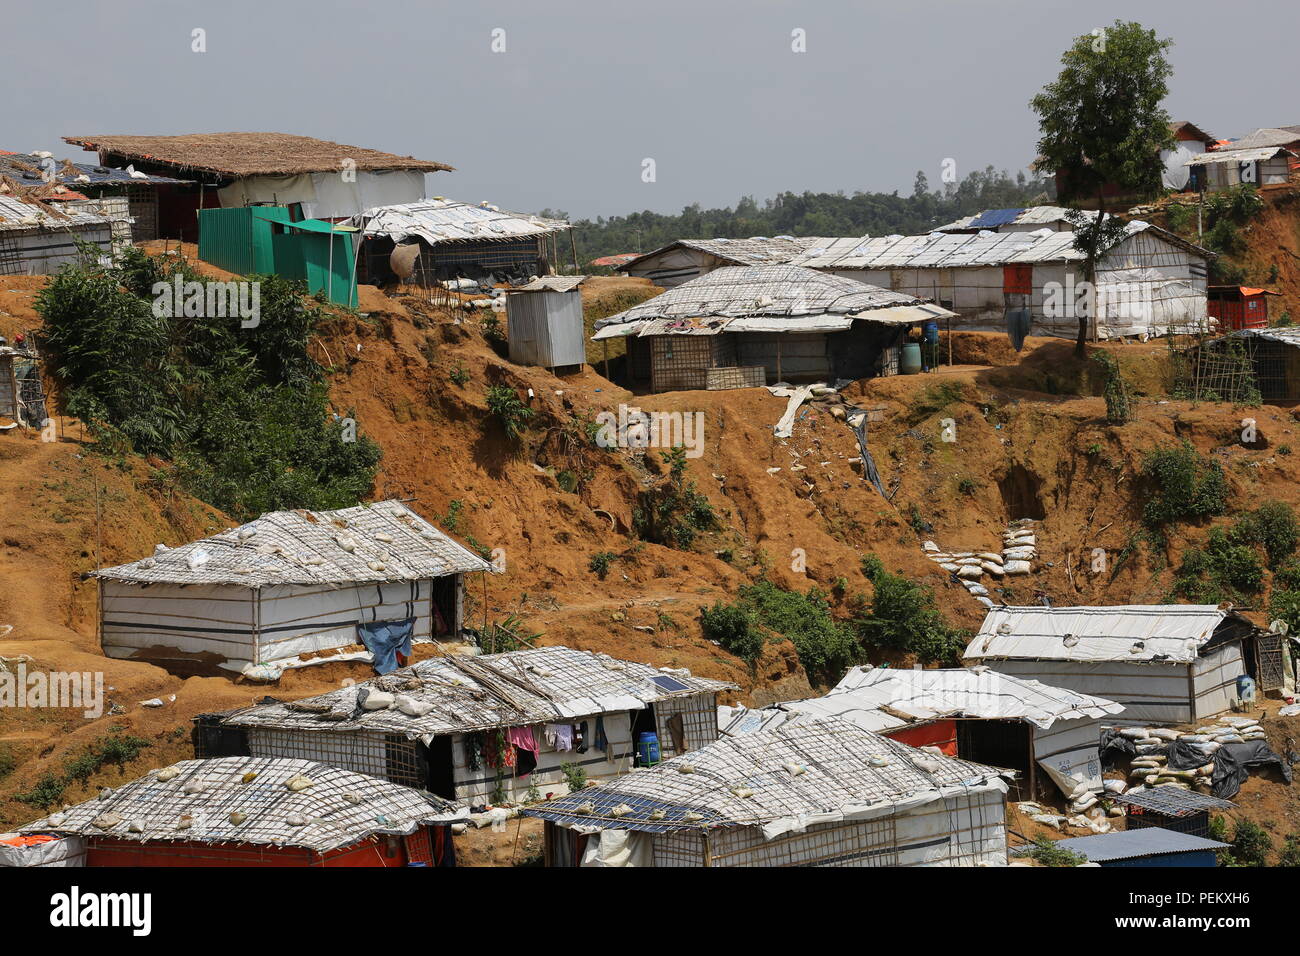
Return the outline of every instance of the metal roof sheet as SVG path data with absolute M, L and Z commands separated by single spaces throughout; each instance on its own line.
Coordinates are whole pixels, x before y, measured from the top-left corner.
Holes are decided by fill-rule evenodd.
M 474 571 L 495 571 L 494 566 L 466 549 L 399 501 L 390 500 L 333 511 L 302 510 L 273 512 L 213 536 L 156 553 L 149 558 L 94 572 L 95 577 L 128 583 L 217 584 L 255 588 L 276 584 L 329 585 L 416 580 Z
M 53 215 L 40 207 L 26 202 L 12 195 L 0 194 L 0 230 L 19 230 L 40 228 L 59 229 L 70 227 L 95 226 L 110 227 L 113 221 L 130 221 L 130 217 L 114 210 L 113 205 L 99 200 L 84 200 L 72 202 L 60 202 L 52 207 L 64 215 Z M 101 208 L 105 209 L 104 213 L 96 212 Z M 124 208 L 123 203 L 115 204 Z
M 350 224 L 363 225 L 366 236 L 388 236 L 398 243 L 411 238 L 420 238 L 433 246 L 439 243 L 505 239 L 546 235 L 572 228 L 568 222 L 504 211 L 488 203 L 476 204 L 436 197 L 417 202 L 371 208 L 350 220 Z
M 640 709 L 658 700 L 737 689 L 735 684 L 691 676 L 689 672 L 618 660 L 607 655 L 555 646 L 479 656 L 443 656 L 428 659 L 386 675 L 301 701 L 258 705 L 229 714 L 224 722 L 235 726 L 275 728 L 306 732 L 370 731 L 430 740 L 435 735 L 583 718 L 593 715 Z M 358 691 L 364 687 L 399 694 L 431 709 L 419 716 L 396 709 L 367 711 L 357 707 Z M 676 683 L 666 686 L 655 679 L 672 676 Z
M 1228 844 L 1201 837 L 1153 827 L 1135 829 L 1068 839 L 1057 841 L 1056 846 L 1086 856 L 1089 862 L 1101 863 L 1173 853 L 1207 850 L 1218 850 L 1226 848 Z
M 529 814 L 569 827 L 627 829 L 654 832 L 722 826 L 760 825 L 768 838 L 817 823 L 870 818 L 903 811 L 960 792 L 985 787 L 1005 788 L 1004 771 L 952 757 L 932 755 L 834 718 L 812 718 L 734 737 L 724 737 L 701 749 L 668 760 L 653 768 L 629 774 L 524 811 Z
M 302 847 L 321 853 L 350 845 L 375 834 L 405 835 L 428 823 L 448 823 L 467 819 L 467 811 L 440 797 L 374 777 L 307 760 L 259 757 L 227 757 L 204 760 L 184 760 L 170 766 L 176 773 L 163 781 L 160 768 L 91 800 L 21 827 L 20 832 L 41 832 L 111 838 L 135 843 L 170 842 L 226 843 Z M 312 785 L 296 793 L 286 783 L 300 775 L 309 779 Z M 236 812 L 246 818 L 237 823 L 231 821 Z
M 1191 662 L 1197 658 L 1200 648 L 1233 612 L 1214 605 L 1134 605 L 1103 607 L 1002 607 L 990 609 L 979 632 L 963 652 L 966 660 L 991 660 L 1001 658 L 1080 661 Z
M 1263 161 L 1282 153 L 1293 154 L 1288 150 L 1278 146 L 1274 147 L 1249 148 L 1218 150 L 1204 153 L 1194 156 L 1186 162 L 1184 166 L 1198 166 L 1229 163 Z
M 66 160 L 55 160 L 55 174 L 52 181 L 75 187 L 115 185 L 157 185 L 180 184 L 188 181 L 173 178 L 115 168 L 93 163 L 81 163 Z M 39 171 L 45 158 L 34 154 L 14 153 L 0 154 L 0 174 L 6 174 L 25 184 L 40 185 L 46 181 Z

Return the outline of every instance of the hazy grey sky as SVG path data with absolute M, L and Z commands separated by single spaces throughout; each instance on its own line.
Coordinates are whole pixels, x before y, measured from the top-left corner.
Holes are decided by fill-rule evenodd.
M 1070 38 L 1121 18 L 1138 20 L 1175 40 L 1170 112 L 1224 138 L 1262 126 L 1300 124 L 1294 57 L 1300 19 L 1297 0 L 1078 3 L 1067 0 L 898 0 L 894 2 L 671 0 L 414 2 L 410 0 L 63 0 L 7 6 L 0 45 L 8 90 L 0 148 L 90 157 L 60 142 L 62 134 L 163 134 L 241 130 L 298 133 L 450 163 L 457 171 L 428 177 L 429 193 L 523 210 L 563 209 L 576 217 L 733 204 L 744 193 L 763 199 L 783 190 L 910 190 L 917 168 L 937 184 L 943 159 L 954 158 L 959 175 L 988 164 L 1016 171 L 1033 159 L 1036 127 L 1026 102 L 1055 72 Z M 207 53 L 191 52 L 191 30 L 206 30 Z M 641 182 L 642 159 L 655 159 L 657 182 Z M 791 52 L 794 29 L 805 30 L 807 52 Z M 492 53 L 492 32 L 505 30 L 506 52 Z

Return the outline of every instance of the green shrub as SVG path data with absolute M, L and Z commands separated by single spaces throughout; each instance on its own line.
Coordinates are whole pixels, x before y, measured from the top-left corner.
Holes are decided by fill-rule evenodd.
M 505 385 L 494 385 L 489 388 L 487 395 L 487 404 L 489 415 L 497 420 L 509 438 L 517 441 L 527 426 L 527 421 L 533 414 L 533 410 L 522 402 L 513 388 Z
M 1224 599 L 1239 600 L 1242 596 L 1259 593 L 1263 585 L 1264 567 L 1255 550 L 1250 546 L 1234 543 L 1231 535 L 1220 528 L 1214 528 L 1210 533 L 1204 546 L 1198 549 L 1189 549 L 1184 553 L 1182 566 L 1177 570 L 1174 591 L 1196 603 L 1219 603 Z
M 1027 851 L 1026 855 L 1034 859 L 1043 866 L 1050 867 L 1076 867 L 1088 861 L 1086 855 L 1080 854 L 1062 847 L 1057 843 L 1045 837 L 1039 837 L 1034 841 L 1033 848 Z
M 957 666 L 967 637 L 962 631 L 949 627 L 935 604 L 933 594 L 930 589 L 885 570 L 882 563 L 875 555 L 865 555 L 861 561 L 863 573 L 874 584 L 874 593 L 871 603 L 860 608 L 853 623 L 862 642 L 869 647 L 914 654 L 923 663 L 937 663 L 944 666 Z
M 457 362 L 449 374 L 450 381 L 458 387 L 463 386 L 470 380 L 470 375 L 461 362 Z
M 1300 633 L 1300 589 L 1279 589 L 1275 586 L 1271 593 L 1268 611 L 1271 618 L 1283 620 L 1287 623 L 1290 633 Z
M 1141 474 L 1147 480 L 1151 492 L 1143 510 L 1143 519 L 1149 526 L 1157 528 L 1174 522 L 1195 520 L 1224 513 L 1227 505 L 1227 483 L 1222 467 L 1218 462 L 1198 455 L 1190 443 L 1184 442 L 1178 446 L 1153 450 L 1144 458 Z
M 1270 568 L 1275 568 L 1285 559 L 1292 556 L 1300 543 L 1300 526 L 1290 505 L 1274 500 L 1263 505 L 1239 519 L 1231 534 L 1233 540 L 1243 544 L 1260 545 L 1264 548 Z
M 617 557 L 613 552 L 603 551 L 592 555 L 589 561 L 589 569 L 597 575 L 599 579 L 604 580 L 606 577 L 612 563 Z
M 352 505 L 371 490 L 380 452 L 370 439 L 356 435 L 356 422 L 329 418 L 324 373 L 306 349 L 325 313 L 304 299 L 305 285 L 276 276 L 248 277 L 259 284 L 259 322 L 245 329 L 238 317 L 155 315 L 152 285 L 179 276 L 184 282 L 203 279 L 175 257 L 151 257 L 132 246 L 105 268 L 92 259 L 64 267 L 36 296 L 43 321 L 39 341 L 63 393 L 68 413 L 82 420 L 102 451 L 156 456 L 173 462 L 186 490 L 241 519 L 285 508 L 329 509 Z
M 2 780 L 13 772 L 16 767 L 17 763 L 16 759 L 11 751 L 6 747 L 0 747 L 0 780 Z
M 14 799 L 38 808 L 44 809 L 61 802 L 66 789 L 67 783 L 52 773 L 46 771 L 32 788 L 14 793 Z
M 701 614 L 701 625 L 703 634 L 706 639 L 717 642 L 723 649 L 753 665 L 761 654 L 765 639 L 761 630 L 757 625 L 752 612 L 741 603 L 728 604 L 718 601 L 710 608 L 704 609 Z
M 1284 867 L 1300 867 L 1300 835 L 1293 834 L 1286 837 L 1278 858 L 1277 866 Z
M 669 451 L 660 453 L 662 460 L 668 465 L 669 473 L 664 481 L 638 493 L 638 505 L 633 510 L 633 529 L 641 539 L 683 550 L 689 550 L 699 532 L 713 530 L 718 524 L 716 515 L 708 498 L 697 490 L 694 481 L 685 477 L 686 461 L 684 447 L 679 445 Z
M 1272 849 L 1272 839 L 1264 828 L 1250 820 L 1240 820 L 1236 823 L 1230 851 L 1234 861 L 1239 866 L 1259 867 L 1268 866 L 1267 859 Z
M 801 664 L 812 680 L 837 682 L 846 669 L 861 659 L 860 651 L 851 628 L 834 620 L 824 595 L 816 587 L 803 594 L 783 589 L 766 580 L 760 580 L 753 585 L 741 589 L 741 598 L 751 610 L 760 625 L 789 639 L 796 649 Z

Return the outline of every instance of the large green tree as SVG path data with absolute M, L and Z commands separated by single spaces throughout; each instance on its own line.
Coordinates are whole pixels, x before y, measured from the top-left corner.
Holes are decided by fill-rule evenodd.
M 1124 224 L 1107 212 L 1107 189 L 1117 187 L 1121 194 L 1145 197 L 1160 191 L 1161 150 L 1173 144 L 1169 115 L 1162 106 L 1172 69 L 1165 55 L 1173 43 L 1138 23 L 1117 20 L 1111 27 L 1078 37 L 1063 55 L 1061 74 L 1030 101 L 1039 118 L 1040 134 L 1038 145 L 1041 167 L 1058 173 L 1058 199 L 1074 210 L 1075 246 L 1084 256 L 1084 279 L 1093 286 L 1098 259 L 1123 235 Z M 1083 355 L 1093 308 L 1080 309 L 1076 354 Z M 1080 210 L 1084 202 L 1096 205 L 1095 216 Z

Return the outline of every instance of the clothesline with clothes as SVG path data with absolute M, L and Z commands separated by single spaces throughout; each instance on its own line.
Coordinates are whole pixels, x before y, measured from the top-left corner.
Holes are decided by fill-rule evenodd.
M 538 731 L 548 747 L 557 752 L 586 753 L 592 747 L 604 753 L 609 752 L 609 743 L 605 732 L 603 716 L 597 716 L 594 721 L 594 736 L 588 737 L 592 721 L 586 720 L 575 723 L 548 723 L 543 725 L 519 726 L 467 734 L 466 739 L 467 762 L 472 771 L 484 766 L 491 769 L 514 769 L 516 777 L 526 777 L 536 768 L 541 750 Z

